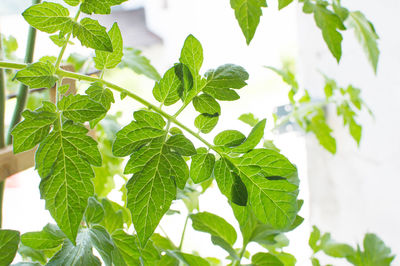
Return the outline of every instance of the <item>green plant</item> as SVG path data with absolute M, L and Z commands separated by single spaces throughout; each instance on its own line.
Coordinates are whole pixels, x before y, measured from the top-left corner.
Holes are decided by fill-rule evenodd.
M 254 266 L 272 262 L 276 265 L 294 265 L 296 261 L 293 255 L 282 251 L 288 242 L 283 233 L 296 229 L 304 220 L 298 214 L 303 203 L 298 197 L 299 180 L 296 167 L 267 140 L 264 148 L 257 148 L 264 135 L 266 120 L 243 118 L 253 126 L 248 136 L 236 130 L 226 130 L 219 133 L 210 144 L 202 134 L 210 133 L 218 122 L 222 111 L 219 101 L 234 101 L 240 98 L 237 91 L 247 85 L 248 73 L 238 65 L 226 64 L 207 71 L 202 76 L 203 50 L 201 44 L 192 34 L 188 36 L 183 46 L 178 63 L 172 66 L 162 77 L 136 49 L 123 49 L 123 40 L 116 22 L 109 31 L 92 18 L 79 19 L 80 13 L 110 14 L 112 6 L 120 4 L 125 0 L 64 0 L 68 5 L 79 6 L 75 16 L 70 17 L 69 10 L 61 4 L 46 2 L 29 7 L 22 15 L 32 27 L 49 34 L 52 41 L 62 49 L 56 58 L 46 57 L 32 64 L 28 64 L 0 61 L 0 68 L 17 69 L 14 79 L 25 85 L 20 92 L 21 100 L 17 106 L 13 122 L 18 121 L 25 104 L 26 88 L 57 88 L 56 104 L 44 100 L 39 108 L 22 112 L 24 120 L 15 126 L 11 122 L 14 153 L 23 152 L 39 145 L 35 156 L 35 166 L 41 178 L 40 191 L 48 210 L 58 225 L 48 224 L 41 231 L 22 234 L 12 230 L 0 230 L 0 265 L 9 265 L 17 252 L 27 261 L 24 265 L 98 265 L 102 262 L 106 265 L 216 265 L 223 263 L 216 258 L 203 258 L 195 254 L 184 253 L 182 249 L 187 223 L 191 219 L 193 229 L 210 234 L 212 243 L 224 249 L 231 265 L 240 265 L 243 257 L 249 258 L 248 243 L 255 242 L 266 248 L 265 252 L 255 254 L 250 258 Z M 330 50 L 339 62 L 341 54 L 341 36 L 337 29 L 344 30 L 342 22 L 357 13 L 348 13 L 338 2 L 318 1 L 303 1 L 305 13 L 313 13 Z M 153 104 L 132 92 L 103 79 L 104 72 L 119 65 L 126 66 L 157 81 L 152 92 L 158 104 Z M 60 68 L 65 50 L 72 37 L 76 37 L 83 45 L 95 50 L 94 64 L 100 73 L 98 77 L 67 71 Z M 214 181 L 228 201 L 239 224 L 243 242 L 239 249 L 235 248 L 238 234 L 232 225 L 217 215 L 199 209 L 199 197 Z M 253 36 L 266 1 L 232 0 L 231 4 L 248 43 Z M 179 245 L 172 242 L 167 236 L 154 233 L 164 215 L 178 213 L 169 207 L 174 200 L 181 200 L 185 203 L 188 213 Z M 133 112 L 133 121 L 118 131 L 114 119 L 106 116 L 114 100 L 114 92 L 120 93 L 121 98 L 129 97 L 142 104 L 145 108 Z M 125 207 L 107 199 L 114 175 L 131 176 L 122 190 Z M 91 84 L 85 93 L 65 96 L 68 87 L 60 85 L 63 78 L 70 78 Z M 197 133 L 177 118 L 190 103 L 199 114 L 194 121 Z M 181 106 L 175 114 L 168 114 L 162 108 L 180 102 Z M 361 35 L 360 39 L 370 38 L 366 44 L 376 48 L 376 35 Z M 76 63 L 78 72 L 85 62 L 75 55 L 67 60 Z M 87 124 L 98 131 L 98 139 L 88 136 Z M 368 55 L 376 69 L 377 54 L 368 49 Z M 130 157 L 122 173 L 118 167 L 124 157 Z M 371 24 L 363 22 L 361 33 L 366 29 L 375 34 Z M 200 147 L 195 147 L 187 136 L 202 143 Z M 280 9 L 293 1 L 279 1 Z M 101 259 L 92 252 L 95 248 Z

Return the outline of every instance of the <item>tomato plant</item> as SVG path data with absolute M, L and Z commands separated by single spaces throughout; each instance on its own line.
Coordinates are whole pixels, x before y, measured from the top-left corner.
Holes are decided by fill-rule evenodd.
M 295 265 L 296 257 L 282 250 L 288 243 L 283 233 L 294 230 L 305 220 L 298 214 L 304 202 L 298 197 L 300 183 L 296 167 L 269 141 L 260 147 L 266 124 L 265 118 L 260 120 L 249 114 L 242 116 L 241 120 L 251 125 L 252 129 L 248 135 L 229 129 L 219 132 L 211 143 L 205 135 L 211 132 L 218 123 L 221 113 L 220 101 L 239 101 L 239 92 L 246 86 L 249 75 L 243 67 L 233 64 L 226 64 L 203 72 L 203 47 L 195 36 L 189 35 L 184 42 L 178 62 L 174 64 L 161 76 L 136 49 L 124 49 L 122 36 L 117 22 L 108 30 L 89 14 L 111 14 L 111 7 L 121 4 L 125 0 L 64 0 L 65 4 L 78 7 L 76 14 L 71 16 L 68 8 L 60 3 L 36 1 L 21 14 L 31 27 L 25 63 L 0 61 L 2 88 L 2 133 L 0 145 L 12 144 L 14 153 L 24 152 L 38 146 L 35 156 L 35 167 L 40 177 L 40 194 L 56 224 L 48 224 L 41 231 L 24 233 L 12 230 L 0 229 L 0 265 L 10 265 L 17 252 L 27 261 L 18 265 L 109 265 L 219 265 L 223 263 L 216 258 L 203 258 L 196 254 L 183 253 L 182 247 L 188 219 L 195 230 L 210 234 L 211 242 L 224 250 L 230 265 L 241 265 L 243 256 L 250 258 L 253 265 Z M 304 130 L 313 132 L 328 151 L 335 153 L 336 143 L 325 120 L 323 106 L 334 102 L 353 138 L 359 143 L 361 136 L 361 127 L 356 120 L 356 113 L 366 106 L 360 95 L 360 90 L 352 86 L 341 88 L 329 77 L 325 87 L 326 101 L 313 105 L 306 89 L 300 97 L 300 87 L 292 71 L 270 67 L 292 87 L 288 97 L 295 110 L 284 120 L 293 117 Z M 298 0 L 305 14 L 312 14 L 329 50 L 339 63 L 341 56 L 342 31 L 353 28 L 374 70 L 377 70 L 379 52 L 377 44 L 378 37 L 373 26 L 360 11 L 348 11 L 338 0 Z M 321 235 L 316 226 L 310 237 L 309 244 L 314 253 L 311 259 L 313 265 L 320 265 L 315 253 L 322 251 L 331 256 L 345 259 L 356 265 L 388 265 L 394 258 L 390 251 L 378 237 L 372 234 L 365 235 L 363 250 L 334 242 L 328 234 Z M 105 72 L 120 65 L 130 66 L 133 61 L 137 66 L 132 68 L 155 80 L 153 95 L 158 104 L 102 78 Z M 61 69 L 65 50 L 73 37 L 96 52 L 92 61 L 100 73 L 96 76 Z M 268 6 L 265 0 L 231 0 L 230 3 L 248 45 L 254 36 L 264 8 Z M 206 211 L 199 212 L 198 197 L 215 181 L 222 195 L 229 203 L 240 228 L 239 232 L 222 217 Z M 167 236 L 154 233 L 164 215 L 175 212 L 170 208 L 173 201 L 181 200 L 186 204 L 188 214 L 179 245 L 171 241 Z M 18 70 L 12 78 L 21 83 L 8 137 L 4 137 L 4 92 L 6 77 L 3 69 Z M 129 97 L 143 105 L 143 109 L 133 110 L 133 120 L 118 131 L 115 120 L 106 114 L 114 102 L 114 93 L 120 93 L 121 99 Z M 45 57 L 32 64 L 35 29 L 51 34 L 50 39 L 61 48 L 57 58 Z M 51 88 L 55 86 L 57 91 L 56 102 L 42 101 L 41 106 L 33 110 L 24 110 L 28 89 Z M 130 176 L 124 187 L 124 207 L 108 199 L 109 184 L 116 174 Z M 64 78 L 74 79 L 90 84 L 84 94 L 67 94 L 68 86 L 61 83 Z M 198 131 L 180 121 L 179 116 L 191 104 L 198 113 L 193 122 Z M 247 245 L 252 242 L 260 244 L 266 251 L 248 255 Z M 163 107 L 181 104 L 175 114 L 167 113 Z M 290 4 L 294 0 L 279 0 L 280 10 Z M 97 138 L 88 135 L 88 127 L 97 131 Z M 129 158 L 123 171 L 119 167 L 123 162 L 123 158 Z M 240 232 L 243 242 L 236 242 Z M 146 66 L 146 70 L 136 67 L 141 64 Z M 202 144 L 195 148 L 193 140 Z M 81 13 L 87 14 L 80 20 Z

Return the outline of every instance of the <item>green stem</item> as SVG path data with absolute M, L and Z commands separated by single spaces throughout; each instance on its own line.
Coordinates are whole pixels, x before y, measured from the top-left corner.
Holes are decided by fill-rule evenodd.
M 118 92 L 126 94 L 126 95 L 147 107 L 148 108 L 153 110 L 184 130 L 198 139 L 205 144 L 208 148 L 212 149 L 218 153 L 222 156 L 222 152 L 216 147 L 211 144 L 203 138 L 200 135 L 181 123 L 174 117 L 165 112 L 158 107 L 152 104 L 134 93 L 119 86 L 110 82 L 96 78 L 73 72 L 66 71 L 61 69 L 56 70 L 56 74 L 62 77 L 74 79 L 81 81 L 94 82 L 98 82 L 102 83 L 106 86 Z M 26 67 L 26 64 L 20 64 L 4 62 L 0 62 L 0 68 L 5 68 L 22 69 Z
M 246 250 L 247 246 L 248 243 L 244 243 L 239 255 L 239 259 L 234 261 L 232 265 L 233 266 L 241 265 L 240 264 L 241 260 L 243 257 Z
M 191 214 L 188 214 L 186 218 L 184 226 L 181 237 L 180 242 L 178 249 L 181 250 L 183 245 L 184 238 L 187 226 L 188 221 L 189 219 L 189 215 Z
M 71 32 L 67 34 L 66 38 L 66 42 L 63 46 L 57 58 L 55 65 L 55 69 L 58 69 L 60 65 L 65 51 L 67 46 L 72 33 L 73 32 Z M 79 8 L 74 18 L 74 22 L 76 22 L 78 19 L 80 14 L 80 10 Z

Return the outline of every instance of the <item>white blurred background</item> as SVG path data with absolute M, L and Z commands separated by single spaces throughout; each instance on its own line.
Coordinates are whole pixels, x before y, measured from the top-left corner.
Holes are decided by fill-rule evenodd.
M 312 135 L 291 132 L 279 135 L 268 132 L 266 134 L 298 168 L 301 182 L 300 197 L 306 201 L 300 214 L 306 219 L 296 231 L 288 234 L 291 244 L 287 250 L 295 255 L 299 265 L 310 265 L 311 251 L 308 247 L 308 236 L 312 225 L 316 225 L 323 231 L 331 232 L 334 239 L 352 244 L 360 243 L 366 231 L 376 233 L 391 248 L 394 254 L 400 254 L 400 216 L 398 206 L 400 202 L 400 150 L 399 123 L 400 75 L 394 74 L 400 67 L 400 40 L 398 34 L 400 2 L 396 0 L 375 1 L 371 0 L 345 0 L 342 4 L 352 10 L 361 10 L 373 22 L 380 37 L 379 45 L 381 52 L 377 75 L 374 74 L 362 50 L 351 31 L 344 32 L 343 55 L 339 67 L 326 46 L 312 16 L 303 14 L 296 3 L 280 11 L 277 10 L 277 1 L 270 0 L 251 44 L 247 46 L 227 0 L 158 0 L 136 1 L 130 0 L 107 17 L 98 17 L 108 27 L 117 20 L 125 37 L 125 45 L 141 49 L 161 74 L 178 60 L 180 50 L 187 35 L 192 34 L 202 42 L 204 53 L 203 73 L 208 69 L 227 63 L 242 65 L 250 74 L 248 85 L 240 91 L 241 99 L 236 102 L 223 102 L 220 122 L 213 133 L 229 128 L 249 132 L 251 128 L 236 119 L 242 114 L 251 112 L 260 118 L 266 117 L 269 130 L 273 127 L 272 113 L 275 107 L 288 103 L 287 96 L 288 89 L 277 76 L 262 66 L 280 67 L 283 59 L 291 59 L 297 63 L 298 77 L 303 87 L 307 88 L 313 97 L 323 97 L 323 78 L 317 71 L 322 71 L 344 86 L 351 84 L 362 89 L 362 96 L 374 113 L 374 120 L 367 114 L 362 114 L 359 120 L 363 127 L 363 135 L 359 149 L 343 127 L 341 119 L 336 118 L 334 111 L 327 113 L 337 141 L 338 151 L 334 156 L 323 149 Z M 32 168 L 8 180 L 5 194 L 4 227 L 24 232 L 41 229 L 51 218 L 40 199 L 38 186 L 40 178 Z M 0 31 L 6 35 L 13 35 L 19 42 L 18 56 L 23 58 L 28 26 L 20 14 L 31 2 L 27 0 L 1 0 L 0 5 Z M 129 70 L 108 71 L 106 78 L 151 100 L 154 82 Z M 200 208 L 222 216 L 236 226 L 231 209 L 215 187 L 201 197 Z M 198 250 L 201 255 L 221 257 L 222 249 L 210 248 L 211 242 L 208 235 L 189 230 L 184 243 L 184 251 Z M 163 228 L 177 245 L 185 217 L 170 216 L 162 220 Z M 59 50 L 48 38 L 47 34 L 39 33 L 35 53 L 36 60 L 45 55 L 57 55 Z M 124 111 L 123 123 L 128 123 L 134 110 L 142 106 L 127 99 L 120 102 L 116 95 L 117 103 L 111 112 Z M 182 120 L 193 127 L 194 111 L 189 109 L 182 116 Z M 91 53 L 88 49 L 76 45 L 68 47 L 66 55 L 72 52 Z M 14 103 L 9 100 L 6 115 L 11 116 Z M 120 201 L 120 194 L 116 192 L 111 194 L 113 200 Z M 335 260 L 334 265 L 347 265 L 343 260 Z M 205 138 L 212 140 L 214 134 Z M 136 12 L 131 17 L 128 12 Z M 240 238 L 236 244 L 240 248 Z

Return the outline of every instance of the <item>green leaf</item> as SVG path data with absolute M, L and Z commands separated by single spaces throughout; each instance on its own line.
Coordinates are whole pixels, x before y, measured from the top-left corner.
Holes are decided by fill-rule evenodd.
M 238 119 L 243 122 L 251 126 L 252 127 L 254 127 L 259 121 L 260 120 L 253 115 L 255 114 L 249 113 L 245 114 L 242 114 Z
M 354 249 L 350 246 L 346 244 L 336 243 L 327 243 L 323 248 L 324 253 L 328 255 L 329 256 L 337 258 L 345 258 L 345 257 L 353 255 L 355 253 Z
M 235 177 L 235 173 L 234 172 L 235 168 L 232 163 L 228 160 L 224 158 L 220 158 L 220 159 L 216 161 L 214 169 L 214 175 L 221 193 L 224 194 L 229 200 L 231 197 L 231 191 L 234 181 Z
M 56 226 L 52 224 L 47 224 L 42 231 L 34 232 L 29 232 L 21 235 L 21 243 L 28 247 L 38 250 L 47 250 L 54 249 L 60 246 L 64 241 L 66 237 L 62 231 Z
M 86 228 L 82 228 L 76 238 L 76 245 L 67 239 L 65 240 L 63 245 L 60 251 L 56 253 L 46 265 L 49 266 L 72 265 L 83 265 L 100 266 L 101 264 L 99 259 L 93 255 L 92 250 L 92 245 L 91 234 L 90 229 Z
M 60 47 L 64 46 L 68 41 L 67 40 L 64 36 L 60 36 L 60 34 L 54 34 L 56 35 L 51 35 L 50 38 L 53 42 L 55 44 Z
M 40 144 L 36 153 L 35 160 L 37 170 L 42 179 L 40 185 L 41 198 L 45 199 L 47 208 L 58 225 L 71 241 L 75 242 L 75 238 L 87 204 L 88 198 L 93 195 L 94 191 L 93 184 L 91 180 L 94 175 L 91 165 L 101 166 L 101 156 L 97 148 L 97 143 L 90 137 L 85 134 L 89 131 L 84 126 L 73 124 L 72 121 L 67 121 L 62 126 L 58 125 Z
M 113 249 L 114 251 L 114 246 L 110 236 L 104 227 L 97 225 L 96 225 L 91 228 L 90 228 L 88 233 L 90 238 L 91 244 L 99 253 L 107 266 L 111 266 L 113 261 L 112 257 Z
M 177 102 L 180 98 L 179 93 L 179 89 L 181 86 L 181 81 L 175 72 L 175 67 L 172 67 L 165 73 L 163 77 L 160 81 L 156 83 L 153 89 L 153 94 L 156 100 L 167 106 L 171 105 Z
M 192 35 L 189 35 L 185 40 L 181 53 L 179 61 L 189 67 L 189 68 L 192 73 L 193 77 L 196 77 L 202 65 L 203 61 L 203 49 L 200 42 Z
M 20 233 L 17 231 L 0 229 L 0 261 L 1 265 L 10 265 L 14 258 L 18 249 L 18 247 L 20 239 Z
M 91 15 L 92 13 L 99 14 L 110 14 L 111 12 L 111 7 L 117 5 L 119 5 L 128 0 L 84 0 L 82 4 L 81 5 L 81 11 L 84 13 Z
M 183 141 L 180 137 L 174 138 L 169 145 L 165 141 L 167 133 L 163 128 L 166 124 L 162 117 L 154 112 L 144 111 L 138 111 L 133 114 L 136 121 L 134 121 L 117 133 L 117 138 L 114 143 L 113 148 L 114 155 L 121 156 L 132 155 L 125 169 L 125 173 L 130 173 L 134 174 L 127 184 L 127 206 L 130 210 L 132 215 L 132 220 L 139 238 L 140 244 L 143 248 L 154 231 L 163 215 L 168 211 L 172 201 L 176 195 L 176 185 L 183 190 L 189 175 L 189 171 L 185 161 L 177 152 L 188 152 L 188 145 L 185 143 L 185 149 L 177 150 L 175 140 Z
M 348 21 L 349 27 L 352 27 L 358 40 L 363 47 L 373 68 L 375 73 L 377 72 L 377 67 L 378 63 L 379 55 L 380 54 L 377 42 L 379 38 L 374 29 L 372 25 L 360 11 L 356 11 L 354 12 L 350 12 L 350 14 L 347 21 Z
M 21 122 L 12 130 L 13 142 L 13 149 L 14 153 L 17 153 L 29 150 L 33 148 L 45 138 L 48 134 L 51 126 L 57 118 L 56 113 L 45 111 L 31 111 L 27 110 L 22 113 L 22 115 L 25 119 Z
M 81 71 L 82 69 L 82 68 L 88 60 L 87 56 L 82 55 L 77 53 L 72 53 L 68 56 L 67 61 L 67 63 L 72 65 L 77 72 Z
M 53 87 L 58 79 L 54 74 L 55 70 L 54 66 L 49 62 L 38 62 L 28 65 L 27 67 L 17 72 L 14 78 L 23 83 L 31 88 L 43 88 L 41 87 L 49 88 Z
M 215 115 L 220 115 L 221 111 L 221 108 L 217 101 L 211 96 L 207 94 L 204 93 L 200 95 L 193 98 L 193 105 L 196 110 L 197 111 L 204 114 Z
M 136 150 L 145 144 L 153 140 L 161 137 L 165 135 L 165 131 L 163 129 L 166 124 L 162 117 L 156 113 L 142 110 L 134 113 L 134 117 L 137 121 L 132 121 L 130 124 L 123 128 L 117 133 L 117 137 L 113 145 L 113 154 L 116 156 L 123 157 L 132 154 Z
M 159 254 L 157 250 L 149 240 L 145 248 L 140 251 L 138 247 L 138 240 L 136 236 L 129 235 L 122 230 L 116 230 L 112 235 L 112 239 L 116 248 L 120 254 L 121 254 L 126 265 L 136 265 L 140 266 L 141 264 L 139 259 L 141 255 L 145 265 L 155 265 L 155 262 L 160 259 Z
M 270 253 L 261 253 L 261 252 L 252 256 L 252 264 L 255 266 L 284 266 L 284 265 L 280 259 L 276 256 Z
M 225 130 L 216 135 L 214 139 L 214 144 L 218 146 L 234 147 L 240 145 L 247 138 L 242 133 L 236 130 Z
M 98 50 L 95 51 L 96 55 L 93 59 L 95 63 L 95 67 L 100 70 L 107 69 L 111 69 L 116 67 L 120 63 L 123 56 L 123 41 L 121 33 L 117 23 L 115 22 L 108 33 L 109 36 L 112 43 L 113 52 L 109 52 Z
M 22 14 L 25 20 L 33 27 L 41 31 L 48 33 L 54 33 L 60 30 L 64 33 L 68 33 L 72 31 L 73 22 L 69 15 L 68 9 L 59 4 L 50 2 L 45 2 L 38 4 L 34 5 L 25 10 Z
M 168 147 L 179 154 L 183 156 L 191 156 L 196 154 L 196 150 L 194 146 L 191 141 L 181 134 L 177 134 L 172 136 L 167 140 L 166 145 Z
M 193 265 L 200 266 L 210 266 L 210 263 L 206 260 L 198 256 L 181 252 L 179 251 L 168 251 L 167 254 L 179 260 L 180 261 L 185 265 L 189 266 Z
M 239 89 L 247 85 L 245 81 L 249 79 L 249 75 L 243 67 L 237 65 L 231 64 L 226 64 L 221 66 L 214 70 L 214 69 L 209 70 L 204 74 L 207 79 L 207 87 L 216 88 L 228 88 Z
M 267 149 L 270 149 L 275 151 L 280 152 L 280 149 L 276 147 L 273 141 L 271 140 L 265 140 L 263 144 L 263 147 Z
M 262 15 L 262 8 L 267 6 L 266 0 L 230 0 L 231 7 L 235 10 L 235 16 L 239 24 L 246 39 L 246 44 L 250 44 L 260 20 L 260 18 Z
M 231 89 L 225 88 L 218 88 L 207 86 L 202 91 L 212 96 L 216 99 L 222 101 L 234 101 L 239 99 L 240 97 L 237 92 Z
M 321 233 L 317 226 L 313 226 L 313 230 L 310 235 L 308 243 L 311 248 L 314 252 L 315 253 L 319 251 L 320 249 L 320 248 L 317 244 L 320 239 L 321 235 Z
M 113 205 L 113 202 L 107 199 L 108 198 L 103 198 L 101 202 L 102 205 L 104 209 L 104 217 L 102 221 L 100 223 L 108 232 L 112 233 L 117 230 L 123 228 L 124 221 L 123 212 L 123 211 L 118 209 L 116 210 Z
M 248 194 L 247 189 L 245 185 L 237 174 L 233 174 L 234 179 L 233 182 L 231 190 L 231 198 L 232 202 L 240 206 L 246 206 L 248 201 Z
M 65 0 L 63 1 L 69 5 L 73 6 L 77 6 L 81 1 L 82 0 Z
M 326 149 L 333 154 L 337 153 L 336 152 L 336 142 L 335 138 L 331 135 L 332 130 L 328 125 L 325 118 L 324 113 L 320 113 L 312 117 L 311 122 L 308 126 L 307 132 L 308 131 L 312 131 L 316 136 L 320 144 Z
M 367 233 L 364 238 L 363 245 L 365 251 L 361 251 L 359 247 L 354 255 L 347 257 L 348 261 L 357 266 L 361 266 L 366 265 L 370 266 L 374 265 L 389 266 L 396 256 L 391 255 L 391 249 L 385 245 L 385 243 L 378 237 L 375 234 Z
M 279 0 L 279 7 L 278 5 L 279 10 L 280 10 L 289 5 L 289 4 L 293 2 L 293 0 Z
M 241 153 L 245 153 L 254 148 L 258 145 L 262 138 L 264 134 L 264 131 L 266 123 L 266 119 L 263 119 L 255 125 L 244 142 L 238 146 L 232 149 L 232 152 Z
M 154 246 L 162 250 L 173 250 L 177 249 L 177 248 L 170 239 L 164 237 L 156 233 L 151 237 L 152 243 L 153 241 Z
M 265 177 L 269 178 L 278 177 L 282 177 L 288 179 L 292 183 L 298 183 L 297 176 L 297 170 L 295 166 L 284 156 L 278 152 L 270 149 L 255 149 L 240 157 L 238 166 L 256 166 L 261 172 Z
M 207 212 L 199 212 L 201 213 L 191 214 L 190 217 L 192 221 L 192 225 L 195 230 L 203 232 L 208 233 L 213 236 L 221 238 L 223 240 L 231 246 L 236 242 L 237 236 L 236 232 L 232 225 L 231 225 L 224 219 L 214 214 Z
M 104 209 L 100 202 L 97 201 L 96 198 L 92 197 L 90 197 L 88 201 L 88 205 L 85 212 L 85 219 L 87 223 L 91 224 L 95 224 L 100 222 L 104 217 Z
M 343 22 L 347 19 L 349 15 L 349 11 L 341 5 L 340 0 L 334 0 L 332 4 L 333 9 L 336 14 L 337 15 L 338 15 Z
M 200 115 L 196 117 L 194 123 L 196 127 L 197 128 L 203 133 L 208 133 L 212 131 L 218 122 L 219 118 L 219 116 L 214 116 L 206 114 L 200 114 Z
M 46 264 L 47 260 L 47 259 L 43 251 L 37 250 L 34 249 L 23 245 L 24 244 L 20 244 L 19 249 L 18 247 L 18 252 L 24 260 L 26 260 L 35 261 L 41 263 L 38 265 Z
M 132 48 L 125 48 L 124 51 L 124 55 L 121 62 L 120 66 L 122 67 L 126 67 L 131 69 L 138 74 L 142 74 L 153 80 L 157 81 L 161 79 L 160 75 L 155 68 L 151 64 L 149 59 L 142 55 L 140 50 Z
M 110 109 L 111 105 L 111 104 L 115 102 L 113 94 L 111 90 L 107 88 L 104 88 L 102 84 L 98 82 L 96 82 L 91 84 L 91 85 L 85 92 L 91 100 L 92 100 L 98 103 L 103 106 L 104 110 L 108 111 Z
M 131 157 L 131 161 L 136 162 L 135 168 L 140 170 L 128 182 L 126 186 L 128 190 L 128 199 L 127 206 L 130 210 L 132 214 L 132 220 L 134 225 L 142 247 L 146 244 L 148 239 L 153 233 L 162 217 L 168 210 L 176 194 L 175 179 L 178 187 L 183 188 L 188 177 L 188 171 L 186 163 L 180 156 L 169 151 L 164 145 L 162 140 L 158 140 L 141 149 Z
M 322 4 L 316 4 L 314 10 L 314 18 L 318 27 L 322 30 L 323 37 L 328 47 L 332 54 L 336 58 L 337 62 L 339 62 L 342 54 L 341 43 L 343 39 L 342 34 L 337 30 L 344 30 L 346 29 L 341 20 L 336 14 L 326 8 L 326 6 Z
M 192 155 L 192 159 L 190 169 L 190 177 L 193 181 L 193 182 L 197 184 L 202 182 L 206 180 L 211 177 L 214 167 L 215 161 L 215 157 L 213 154 L 209 153 L 208 152 L 206 148 L 198 148 L 197 150 L 197 154 L 193 156 Z
M 110 38 L 106 31 L 106 28 L 100 25 L 99 22 L 90 18 L 84 18 L 78 23 L 74 23 L 73 30 L 73 36 L 78 38 L 82 45 L 93 49 L 98 50 L 109 52 L 113 52 L 113 46 Z
M 295 219 L 298 209 L 297 200 L 298 186 L 291 183 L 284 178 L 275 175 L 276 172 L 284 175 L 281 170 L 282 162 L 277 162 L 269 155 L 275 155 L 279 153 L 265 149 L 259 149 L 248 153 L 241 157 L 236 159 L 234 163 L 238 170 L 241 179 L 245 185 L 249 194 L 248 199 L 257 217 L 261 222 L 270 224 L 273 228 L 280 229 L 284 229 L 290 226 Z
M 60 86 L 57 88 L 58 92 L 62 95 L 64 94 L 69 90 L 70 86 L 69 84 L 65 84 L 65 85 Z
M 92 120 L 96 118 L 100 117 L 105 114 L 106 110 L 101 104 L 93 100 L 87 95 L 72 95 L 72 94 L 62 98 L 58 104 L 58 108 L 62 111 L 63 116 L 76 122 L 83 122 Z

